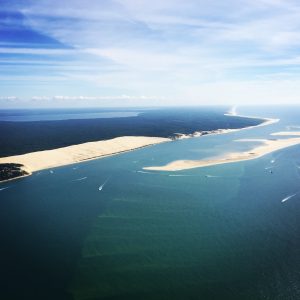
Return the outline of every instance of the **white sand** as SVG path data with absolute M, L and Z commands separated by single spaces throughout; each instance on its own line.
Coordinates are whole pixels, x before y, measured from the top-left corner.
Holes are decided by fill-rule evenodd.
M 0 163 L 16 163 L 24 165 L 23 170 L 30 174 L 36 171 L 72 164 L 88 160 L 99 158 L 124 152 L 160 143 L 172 141 L 171 139 L 166 138 L 135 136 L 125 136 L 108 140 L 95 142 L 90 142 L 51 150 L 39 151 L 26 154 L 0 158 Z M 185 160 L 172 162 L 166 166 L 158 167 L 149 167 L 144 169 L 155 170 L 170 170 L 174 171 L 199 167 L 241 160 L 250 159 L 250 158 L 244 158 L 245 154 L 236 154 L 241 158 L 237 160 L 236 158 L 228 157 L 221 159 L 216 159 L 201 161 L 189 161 Z M 264 122 L 256 126 L 251 126 L 239 129 L 221 129 L 213 131 L 212 134 L 223 134 L 259 126 L 269 125 L 280 120 L 275 119 L 264 119 Z M 198 133 L 193 136 L 201 136 Z M 189 135 L 191 138 L 193 135 Z
M 252 141 L 256 141 L 262 143 L 262 145 L 256 147 L 246 152 L 236 152 L 227 154 L 222 157 L 212 158 L 200 160 L 180 160 L 174 161 L 164 166 L 159 166 L 145 167 L 144 170 L 167 171 L 176 171 L 209 166 L 236 162 L 253 159 L 260 157 L 272 152 L 295 145 L 300 144 L 300 137 L 296 138 L 292 138 L 279 140 L 276 139 L 274 140 L 252 139 L 236 140 L 240 142 Z M 275 133 L 272 135 L 289 135 L 291 134 Z M 300 136 L 300 131 L 298 134 L 294 133 L 294 135 Z
M 203 131 L 207 133 L 206 134 L 202 134 L 204 133 L 200 131 L 197 131 L 191 134 L 174 133 L 177 137 L 175 138 L 178 140 L 196 137 L 203 137 L 211 135 L 224 134 L 235 132 L 243 130 L 248 130 L 257 127 L 266 126 L 271 125 L 280 121 L 280 119 L 262 118 L 257 117 L 236 115 L 228 114 L 223 114 L 226 115 L 231 116 L 236 117 L 234 116 L 246 118 L 260 119 L 264 121 L 258 125 L 254 125 L 241 128 L 233 129 L 219 129 L 207 131 Z
M 285 131 L 283 132 L 279 132 L 273 133 L 270 135 L 277 136 L 300 136 L 300 132 L 290 131 Z
M 30 173 L 40 170 L 76 163 L 83 161 L 120 153 L 160 143 L 171 141 L 171 139 L 154 137 L 125 136 L 103 141 L 91 142 L 50 150 L 41 151 L 29 153 L 27 154 L 0 158 L 0 163 L 18 163 L 24 165 L 24 170 Z
M 251 119 L 259 119 L 264 120 L 261 124 L 257 125 L 249 126 L 241 129 L 250 129 L 255 127 L 266 126 L 276 123 L 280 121 L 280 119 L 268 118 L 264 118 L 252 116 L 241 115 L 228 113 L 223 114 L 226 116 L 237 117 L 239 117 Z M 239 130 L 238 128 L 237 130 Z

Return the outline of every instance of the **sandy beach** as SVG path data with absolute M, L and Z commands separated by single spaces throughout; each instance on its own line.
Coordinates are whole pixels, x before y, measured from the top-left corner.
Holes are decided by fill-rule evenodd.
M 268 118 L 263 118 L 255 116 L 250 116 L 237 114 L 236 111 L 236 107 L 233 107 L 229 112 L 224 114 L 225 116 L 238 117 L 246 118 L 251 119 L 260 119 L 265 121 L 261 123 L 261 124 L 253 126 L 251 126 L 243 128 L 241 129 L 250 129 L 256 127 L 263 126 L 267 126 L 276 123 L 280 121 L 280 119 Z
M 191 138 L 198 137 L 202 137 L 208 135 L 214 135 L 225 134 L 239 131 L 244 130 L 248 130 L 256 127 L 267 126 L 271 125 L 280 121 L 280 119 L 264 118 L 250 117 L 246 116 L 227 114 L 223 114 L 229 116 L 236 117 L 235 116 L 247 118 L 259 119 L 263 120 L 263 122 L 257 125 L 249 126 L 241 128 L 233 129 L 220 129 L 205 131 L 197 131 L 193 133 L 189 134 L 175 133 L 173 134 L 177 137 L 174 139 L 178 140 Z
M 71 164 L 121 153 L 165 142 L 169 142 L 174 139 L 168 138 L 133 136 L 125 136 L 107 140 L 94 142 L 90 142 L 51 150 L 40 151 L 19 155 L 0 158 L 0 164 L 9 163 L 22 164 L 21 170 L 26 171 L 27 175 L 16 177 L 8 180 L 11 180 L 29 175 L 37 171 Z M 150 170 L 157 170 L 174 171 L 212 165 L 216 164 L 225 163 L 241 160 L 250 159 L 249 154 L 245 153 L 239 154 L 232 154 L 228 157 L 220 159 L 214 159 L 203 161 L 191 161 L 183 160 L 173 162 L 165 166 L 151 167 L 144 168 Z M 276 119 L 268 119 L 264 118 L 262 124 L 236 129 L 220 129 L 202 132 L 200 131 L 193 134 L 178 134 L 177 139 L 197 137 L 213 134 L 223 134 L 246 129 L 250 129 L 254 127 L 269 125 L 279 121 Z M 254 158 L 253 153 L 250 158 Z M 234 117 L 235 115 L 230 115 Z
M 174 161 L 166 165 L 162 166 L 157 166 L 145 167 L 144 170 L 163 171 L 177 171 L 195 168 L 204 167 L 222 164 L 231 163 L 253 159 L 258 158 L 275 151 L 295 145 L 300 144 L 300 136 L 300 132 L 280 132 L 276 133 L 273 133 L 272 136 L 299 136 L 295 138 L 281 139 L 250 139 L 236 140 L 236 142 L 260 142 L 260 145 L 246 152 L 235 152 L 226 154 L 221 157 L 214 157 L 206 159 L 200 160 L 180 160 Z
M 300 132 L 298 131 L 299 132 L 293 131 L 284 131 L 282 132 L 278 132 L 270 134 L 273 136 L 300 136 Z
M 132 136 L 125 136 L 103 141 L 91 142 L 50 150 L 41 151 L 20 155 L 0 158 L 0 164 L 5 163 L 16 163 L 24 165 L 23 171 L 24 170 L 30 174 L 33 172 L 37 171 L 80 162 L 120 153 L 152 145 L 171 141 L 171 139 L 154 137 Z

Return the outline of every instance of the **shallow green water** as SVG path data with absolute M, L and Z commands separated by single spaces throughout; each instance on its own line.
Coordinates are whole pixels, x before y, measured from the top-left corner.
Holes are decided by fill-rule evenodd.
M 221 154 L 225 151 L 248 149 L 252 144 L 233 142 L 239 138 L 254 138 L 267 137 L 270 132 L 285 130 L 287 126 L 300 125 L 300 109 L 291 111 L 273 111 L 271 116 L 280 116 L 282 121 L 271 126 L 245 130 L 225 135 L 209 136 L 160 145 L 108 158 L 55 169 L 52 174 L 47 170 L 24 179 L 0 186 L 9 188 L 1 191 L 0 227 L 2 244 L 1 251 L 2 265 L 6 275 L 5 286 L 1 291 L 4 299 L 39 299 L 229 299 L 300 299 L 300 226 L 299 222 L 300 202 L 300 166 L 299 145 L 251 161 L 176 172 L 159 172 L 141 173 L 143 166 L 166 163 L 175 159 L 192 159 Z M 292 194 L 297 194 L 283 204 L 281 200 Z M 109 178 L 106 184 L 100 192 L 97 188 Z

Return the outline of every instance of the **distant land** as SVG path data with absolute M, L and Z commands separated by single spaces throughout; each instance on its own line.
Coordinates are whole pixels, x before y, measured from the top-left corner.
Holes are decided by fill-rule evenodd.
M 74 110 L 51 112 L 48 116 L 52 119 L 47 121 L 47 111 L 36 111 L 2 112 L 2 119 L 14 119 L 17 121 L 4 121 L 0 122 L 3 134 L 0 138 L 2 146 L 0 150 L 0 182 L 26 176 L 40 170 L 47 169 L 116 154 L 172 140 L 204 135 L 225 133 L 232 130 L 247 128 L 265 123 L 268 120 L 249 117 L 241 117 L 234 114 L 224 114 L 224 110 L 212 109 L 187 108 L 173 109 L 159 109 L 138 112 L 134 117 L 124 110 L 125 117 L 119 111 L 116 117 L 95 119 L 95 114 L 85 111 L 79 114 L 80 119 L 62 119 L 70 116 L 74 117 Z M 110 112 L 105 111 L 106 116 Z M 112 111 L 112 117 L 116 111 Z M 87 119 L 83 119 L 86 114 Z
M 176 133 L 185 134 L 192 134 L 199 131 L 208 131 L 220 129 L 235 129 L 258 125 L 265 120 L 260 119 L 223 115 L 226 111 L 226 107 L 219 108 L 213 107 L 196 107 L 194 108 L 170 108 L 146 110 L 148 109 L 138 109 L 138 116 L 110 118 L 66 120 L 13 122 L 9 121 L 0 121 L 1 135 L 0 136 L 0 157 L 3 157 L 59 148 L 89 142 L 105 140 L 125 136 L 133 136 L 158 137 L 171 138 L 176 136 Z M 0 120 L 2 115 L 15 114 L 45 114 L 46 110 L 0 111 Z M 63 112 L 73 114 L 79 110 L 70 109 Z M 88 113 L 97 111 L 84 109 L 83 113 Z M 52 111 L 52 113 L 61 113 L 61 110 Z M 109 112 L 109 110 L 97 110 L 100 112 Z

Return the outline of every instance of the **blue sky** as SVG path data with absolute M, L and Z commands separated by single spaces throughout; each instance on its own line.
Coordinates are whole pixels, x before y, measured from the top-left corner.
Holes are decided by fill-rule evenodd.
M 260 104 L 299 103 L 300 95 L 300 1 L 263 0 L 215 1 L 189 0 L 185 1 L 173 0 L 66 0 L 12 1 L 0 0 L 0 107 L 15 107 L 94 106 L 170 105 L 233 104 Z

